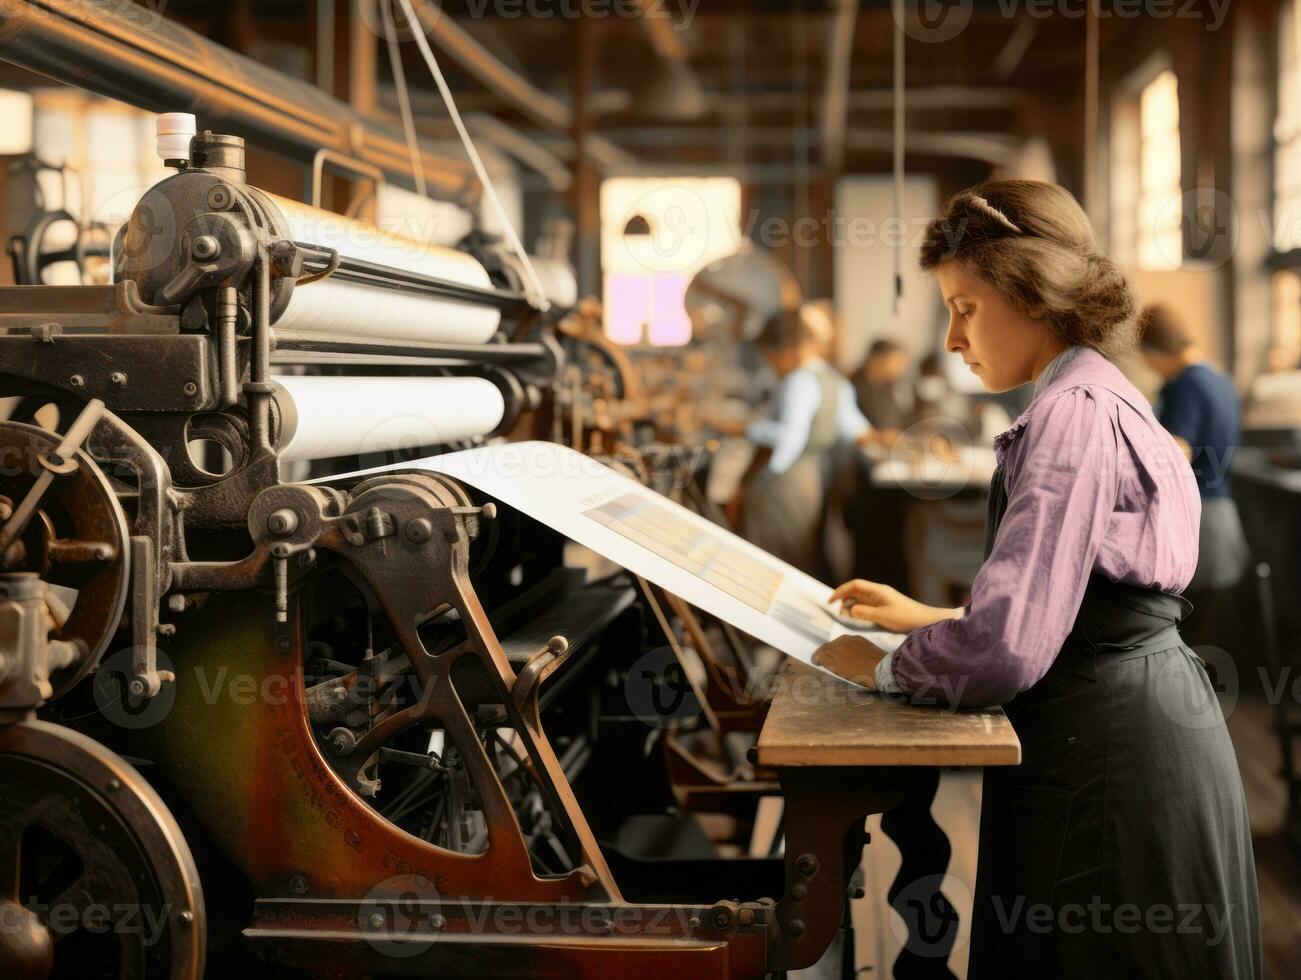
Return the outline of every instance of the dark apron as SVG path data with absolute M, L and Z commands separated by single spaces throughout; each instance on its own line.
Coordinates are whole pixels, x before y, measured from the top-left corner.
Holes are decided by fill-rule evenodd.
M 1022 743 L 1022 765 L 985 769 L 968 977 L 973 978 L 1229 978 L 1262 977 L 1257 888 L 1248 819 L 1236 758 L 1205 664 L 1181 640 L 1177 625 L 1191 607 L 1181 596 L 1116 583 L 1094 573 L 1070 634 L 1045 677 L 1003 706 Z M 1008 502 L 1001 469 L 993 477 L 986 540 L 987 557 Z

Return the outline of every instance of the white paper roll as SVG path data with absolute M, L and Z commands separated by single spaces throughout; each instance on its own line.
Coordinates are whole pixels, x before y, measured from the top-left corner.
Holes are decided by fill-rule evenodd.
M 490 433 L 500 424 L 506 408 L 499 388 L 483 378 L 358 377 L 274 376 L 282 423 L 279 458 L 284 462 L 345 456 L 362 456 L 446 444 Z
M 493 336 L 499 324 L 500 312 L 495 308 L 432 298 L 424 295 L 328 278 L 293 289 L 288 307 L 275 324 L 278 329 L 385 339 L 465 344 L 484 344 Z
M 328 278 L 294 289 L 288 308 L 275 324 L 281 329 L 396 339 L 451 343 L 482 343 L 490 339 L 500 323 L 500 312 L 495 308 Z M 483 289 L 492 286 L 488 272 L 474 257 L 452 248 L 430 245 L 381 230 L 376 226 L 274 195 L 269 195 L 286 219 L 293 240 L 336 250 L 342 256 Z

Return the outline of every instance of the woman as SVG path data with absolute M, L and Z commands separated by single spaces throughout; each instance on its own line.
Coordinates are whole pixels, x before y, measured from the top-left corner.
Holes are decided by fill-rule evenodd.
M 768 552 L 817 577 L 828 562 L 824 544 L 824 530 L 838 445 L 870 439 L 871 426 L 858 408 L 851 383 L 822 357 L 830 345 L 832 326 L 826 315 L 805 305 L 799 312 L 774 316 L 755 344 L 779 377 L 770 416 L 751 423 L 744 429 L 748 439 L 760 449 L 745 481 L 740 521 L 743 535 Z
M 816 662 L 867 686 L 961 706 L 1003 705 L 1022 742 L 1022 765 L 985 771 L 969 977 L 1229 977 L 1261 977 L 1256 879 L 1244 797 L 1234 752 L 1203 664 L 1181 640 L 1176 628 L 1189 606 L 1180 596 L 1197 566 L 1198 490 L 1186 460 L 1145 401 L 1107 357 L 1134 344 L 1134 302 L 1121 274 L 1098 250 L 1084 212 L 1064 189 L 1039 181 L 999 181 L 957 195 L 927 230 L 921 264 L 935 275 L 951 317 L 946 342 L 993 393 L 1034 382 L 1031 406 L 994 442 L 999 465 L 991 487 L 985 560 L 963 609 L 929 608 L 884 586 L 856 580 L 835 591 L 854 616 L 910 635 L 889 657 L 860 637 L 841 638 L 818 651 Z

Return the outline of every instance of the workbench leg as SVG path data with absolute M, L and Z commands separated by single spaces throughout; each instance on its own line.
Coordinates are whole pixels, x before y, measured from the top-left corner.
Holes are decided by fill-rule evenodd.
M 959 931 L 959 919 L 956 909 L 940 891 L 951 856 L 950 842 L 933 817 L 932 808 L 941 771 L 935 766 L 910 770 L 901 802 L 881 816 L 881 831 L 897 845 L 902 858 L 900 868 L 888 892 L 889 903 L 906 924 L 908 937 L 893 966 L 892 976 L 899 980 L 956 980 L 947 962 Z
M 769 969 L 779 971 L 803 968 L 817 962 L 841 926 L 852 875 L 859 865 L 866 840 L 865 817 L 892 808 L 902 799 L 901 770 L 891 767 L 778 767 L 778 777 L 785 799 L 785 845 L 786 891 L 777 908 L 778 941 L 770 956 Z

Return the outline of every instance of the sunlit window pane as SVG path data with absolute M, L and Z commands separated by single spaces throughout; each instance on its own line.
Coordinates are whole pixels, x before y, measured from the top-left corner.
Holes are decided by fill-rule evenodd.
M 695 273 L 709 263 L 735 252 L 741 245 L 741 187 L 735 178 L 610 178 L 601 184 L 601 244 L 607 336 L 618 343 L 680 346 L 691 341 L 691 324 L 683 303 L 686 287 Z
M 1153 269 L 1178 268 L 1182 259 L 1182 182 L 1177 79 L 1173 71 L 1160 72 L 1142 91 L 1139 98 L 1139 172 L 1140 187 L 1137 205 L 1137 228 L 1136 257 L 1139 267 Z

